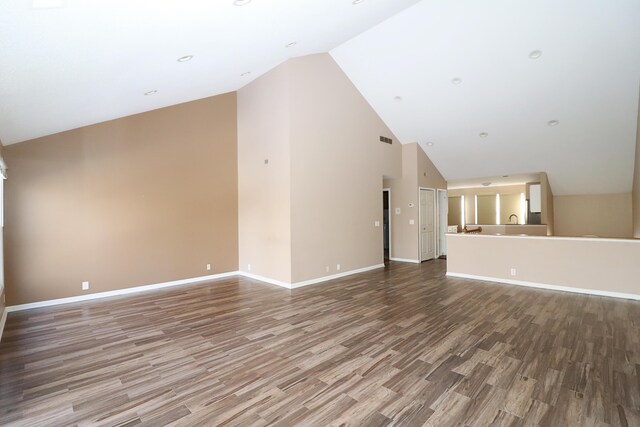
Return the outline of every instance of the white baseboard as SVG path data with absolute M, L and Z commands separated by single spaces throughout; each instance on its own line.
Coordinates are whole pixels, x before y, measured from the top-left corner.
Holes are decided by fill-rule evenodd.
M 499 283 L 550 290 L 583 294 L 609 297 L 636 300 L 640 300 L 640 295 L 591 289 L 580 288 L 538 283 L 525 281 L 479 276 L 461 273 L 446 272 L 447 277 L 452 277 L 485 281 Z
M 0 319 L 0 341 L 1 341 L 5 325 L 7 317 L 8 310 L 5 308 Z
M 228 277 L 237 276 L 237 271 L 230 272 L 174 281 L 128 288 L 111 291 L 101 292 L 78 296 L 58 299 L 37 302 L 6 307 L 5 312 L 12 312 L 30 309 L 50 306 L 90 300 L 110 297 L 154 290 L 170 287 L 192 284 Z
M 239 275 L 255 280 L 264 282 L 289 289 L 294 289 L 310 285 L 328 281 L 359 273 L 360 273 L 384 267 L 384 263 L 353 270 L 309 280 L 295 283 L 292 284 L 262 276 L 242 271 L 238 272 Z
M 332 275 L 304 281 L 295 283 L 289 286 L 293 289 L 298 288 L 314 284 L 332 280 L 355 274 L 361 273 L 380 268 L 384 268 L 386 266 L 382 263 L 383 264 L 379 264 L 358 269 L 348 271 Z
M 244 277 L 263 282 L 289 289 L 291 289 L 291 284 L 281 281 L 263 276 L 241 271 L 240 270 L 237 274 Z
M 31 309 L 84 301 L 149 291 L 170 287 L 200 283 L 223 278 L 241 276 L 260 281 L 276 285 L 288 289 L 292 289 L 327 281 L 379 268 L 383 268 L 384 264 L 376 265 L 310 280 L 291 284 L 266 277 L 244 272 L 236 271 L 212 275 L 174 281 L 128 288 L 111 291 L 101 292 L 71 297 L 37 302 L 6 307 L 3 316 L 3 323 L 6 318 L 7 313 Z
M 392 261 L 399 262 L 412 263 L 419 264 L 422 263 L 418 260 L 413 259 L 395 258 L 388 258 Z

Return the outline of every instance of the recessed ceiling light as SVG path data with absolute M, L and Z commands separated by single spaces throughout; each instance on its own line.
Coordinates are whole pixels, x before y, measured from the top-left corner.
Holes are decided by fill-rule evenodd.
M 289 48 L 294 46 L 298 43 L 294 41 L 295 42 L 291 42 L 285 45 L 286 48 Z
M 432 142 L 427 142 L 427 143 L 426 145 L 430 147 L 434 146 L 434 143 Z
M 352 3 L 354 5 L 356 5 L 361 3 L 365 0 L 353 0 Z
M 155 90 L 150 90 L 152 91 L 149 91 L 143 94 L 146 96 L 148 96 L 156 94 L 159 91 Z
M 550 120 L 547 124 L 549 125 L 547 126 L 553 127 L 558 125 L 559 123 L 559 121 L 557 120 Z
M 532 59 L 537 59 L 541 57 L 542 55 L 542 51 L 538 50 L 534 50 L 529 53 L 529 58 Z
M 245 72 L 241 74 L 241 77 L 244 77 L 249 75 L 252 73 L 249 71 L 247 72 Z
M 488 133 L 486 132 L 481 132 L 480 134 L 479 132 L 479 137 L 484 138 L 488 137 Z
M 455 78 L 453 78 L 451 82 L 453 83 L 451 84 L 458 85 L 462 83 L 462 79 L 457 77 Z
M 233 5 L 238 6 L 243 6 L 248 4 L 253 0 L 234 0 L 233 3 Z
M 187 62 L 193 59 L 193 55 L 187 55 L 182 57 L 181 57 L 176 60 L 179 62 Z
M 483 186 L 487 187 L 491 185 L 491 182 L 486 182 L 482 183 Z
M 400 102 L 404 99 L 400 96 L 395 96 L 394 99 L 394 101 L 399 102 Z

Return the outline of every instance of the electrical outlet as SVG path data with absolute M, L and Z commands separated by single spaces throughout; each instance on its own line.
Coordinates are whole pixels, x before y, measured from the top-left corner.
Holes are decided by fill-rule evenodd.
M 380 227 L 380 221 L 375 221 L 374 224 L 375 227 Z
M 409 222 L 410 225 L 414 225 L 415 223 L 414 219 L 410 219 Z
M 341 265 L 339 264 L 336 265 L 336 270 L 340 271 L 339 270 L 341 269 Z
M 250 271 L 251 271 L 251 264 L 248 264 L 247 266 L 247 270 Z
M 82 284 L 82 290 L 88 290 L 89 288 L 89 282 L 87 281 L 83 281 Z
M 206 270 L 210 271 L 211 269 L 211 264 L 207 264 L 206 266 Z
M 516 268 L 511 268 L 510 272 L 511 276 L 516 276 Z
M 329 272 L 330 271 L 330 267 L 328 266 L 326 266 L 326 272 Z

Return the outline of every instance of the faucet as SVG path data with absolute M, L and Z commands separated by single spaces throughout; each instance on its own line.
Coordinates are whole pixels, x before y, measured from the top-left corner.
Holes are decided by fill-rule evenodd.
M 515 214 L 511 214 L 509 217 L 509 224 L 511 224 L 511 221 L 512 217 L 515 217 L 515 224 L 518 224 L 518 216 Z

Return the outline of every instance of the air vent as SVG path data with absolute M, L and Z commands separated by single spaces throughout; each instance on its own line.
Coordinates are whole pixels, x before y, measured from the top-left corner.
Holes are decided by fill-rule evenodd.
M 383 137 L 385 136 L 380 136 L 380 141 L 385 143 L 392 144 L 392 142 L 393 142 L 391 138 Z

